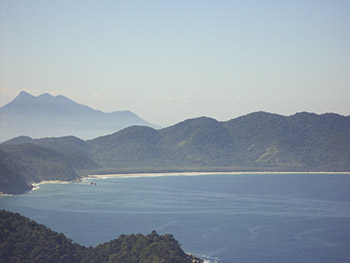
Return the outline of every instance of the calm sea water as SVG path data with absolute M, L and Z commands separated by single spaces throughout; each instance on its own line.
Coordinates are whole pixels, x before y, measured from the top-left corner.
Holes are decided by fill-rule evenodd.
M 57 231 L 63 233 L 74 241 L 86 245 L 94 245 L 116 238 L 121 234 L 138 233 L 149 234 L 153 229 L 160 233 L 172 233 L 181 244 L 184 250 L 193 253 L 213 262 L 236 263 L 255 262 L 266 263 L 276 262 L 341 263 L 350 261 L 350 174 L 253 174 L 235 175 L 221 174 L 219 175 L 181 176 L 94 179 L 98 186 L 83 184 L 53 184 L 41 185 L 39 189 L 24 195 L 0 198 L 0 208 L 18 212 Z

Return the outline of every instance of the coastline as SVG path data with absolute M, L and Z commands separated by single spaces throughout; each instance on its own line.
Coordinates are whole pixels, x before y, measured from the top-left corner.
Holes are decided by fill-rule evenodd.
M 15 195 L 13 194 L 5 194 L 2 192 L 0 192 L 0 197 L 7 197 Z
M 1 192 L 0 193 L 0 197 L 6 197 L 19 195 L 32 192 L 33 191 L 40 189 L 40 185 L 49 184 L 68 184 L 76 182 L 78 182 L 81 180 L 77 181 L 71 181 L 53 180 L 45 180 L 35 183 L 30 183 L 28 184 L 32 186 L 32 189 L 29 190 L 19 194 L 8 194 Z
M 33 188 L 27 192 L 34 191 L 40 189 L 40 185 L 49 184 L 61 184 L 80 183 L 84 183 L 84 180 L 98 179 L 121 178 L 129 178 L 152 177 L 175 176 L 190 176 L 213 175 L 225 174 L 232 175 L 240 175 L 249 174 L 251 175 L 268 174 L 272 175 L 277 174 L 335 174 L 333 175 L 340 174 L 346 174 L 350 175 L 350 172 L 329 172 L 325 171 L 313 172 L 307 171 L 309 172 L 304 172 L 296 171 L 298 172 L 289 171 L 285 171 L 281 172 L 273 171 L 270 172 L 266 171 L 260 171 L 250 172 L 244 171 L 240 172 L 237 171 L 233 172 L 157 172 L 135 173 L 125 173 L 103 174 L 94 174 L 83 176 L 77 180 L 70 181 L 54 180 L 47 180 L 41 181 L 37 183 L 31 183 Z M 7 197 L 16 195 L 18 194 L 5 194 L 0 192 L 0 197 Z
M 227 174 L 231 175 L 254 174 L 310 174 L 349 174 L 350 176 L 350 172 L 327 172 L 323 171 L 319 172 L 277 172 L 276 171 L 270 172 L 249 172 L 243 171 L 245 172 L 162 172 L 156 173 L 158 172 L 150 173 L 119 173 L 113 174 L 95 174 L 82 177 L 82 179 L 101 179 L 116 178 L 151 177 L 174 176 L 191 176 L 210 175 Z
M 43 180 L 45 181 L 41 181 L 37 183 L 31 183 L 31 184 L 33 188 L 28 192 L 34 191 L 40 189 L 40 185 L 49 184 L 68 184 L 76 182 L 79 182 L 77 181 L 70 181 L 54 180 Z
M 76 181 L 70 181 L 54 180 L 43 180 L 45 181 L 41 181 L 38 183 L 32 183 L 33 187 L 34 185 L 37 186 L 44 184 L 66 184 L 71 183 Z

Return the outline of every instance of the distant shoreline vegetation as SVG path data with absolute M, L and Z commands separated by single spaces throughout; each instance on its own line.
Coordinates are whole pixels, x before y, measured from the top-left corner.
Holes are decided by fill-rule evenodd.
M 132 126 L 112 134 L 85 141 L 73 136 L 37 139 L 21 136 L 0 144 L 0 191 L 4 194 L 20 194 L 30 190 L 35 183 L 54 180 L 65 181 L 76 181 L 90 174 L 168 173 L 193 172 L 304 172 L 350 172 L 350 117 L 333 114 L 324 114 L 320 115 L 303 112 L 288 117 L 262 112 L 257 112 L 224 122 L 205 117 L 187 120 L 167 128 L 158 130 L 144 126 Z

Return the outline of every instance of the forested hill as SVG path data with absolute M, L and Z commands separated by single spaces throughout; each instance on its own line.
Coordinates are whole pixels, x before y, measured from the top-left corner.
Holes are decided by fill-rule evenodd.
M 159 235 L 154 231 L 150 234 L 145 236 L 141 234 L 135 235 L 122 235 L 118 238 L 106 243 L 100 244 L 93 248 L 91 247 L 87 248 L 73 242 L 62 234 L 57 233 L 19 214 L 1 210 L 0 213 L 0 263 L 29 262 L 82 263 L 144 263 L 148 262 L 169 263 L 188 263 L 192 262 L 191 257 L 185 254 L 178 243 L 171 234 Z M 198 259 L 196 262 L 204 262 Z
M 74 181 L 80 178 L 71 165 L 72 161 L 64 154 L 48 148 L 29 143 L 23 143 L 25 144 L 13 145 L 1 145 L 0 150 L 0 192 L 8 194 L 19 194 L 31 189 L 33 183 L 49 180 Z
M 159 130 L 144 126 L 132 126 L 116 133 L 85 141 L 72 136 L 56 138 L 32 139 L 28 137 L 17 137 L 0 145 L 0 157 L 5 156 L 7 160 L 12 159 L 13 166 L 9 167 L 8 163 L 0 162 L 0 187 L 5 176 L 11 176 L 15 173 L 11 167 L 16 171 L 28 176 L 26 182 L 30 183 L 32 176 L 25 171 L 48 167 L 48 171 L 52 171 L 48 177 L 54 180 L 62 177 L 59 167 L 70 173 L 70 179 L 76 178 L 73 171 L 81 175 L 103 173 L 145 172 L 200 171 L 350 171 L 350 117 L 330 113 L 320 115 L 303 112 L 288 117 L 264 112 L 258 112 L 223 122 L 205 117 L 187 120 L 170 127 Z M 3 166 L 12 173 L 4 172 Z M 7 192 L 2 187 L 0 191 Z
M 90 147 L 92 159 L 103 167 L 116 167 L 165 168 L 197 170 L 256 170 L 299 171 L 350 171 L 350 118 L 335 114 L 328 114 L 318 115 L 310 113 L 299 113 L 288 117 L 262 112 L 257 112 L 225 122 L 220 122 L 213 119 L 204 117 L 188 120 L 161 130 L 155 130 L 148 127 L 130 127 L 114 134 L 98 138 L 87 142 Z

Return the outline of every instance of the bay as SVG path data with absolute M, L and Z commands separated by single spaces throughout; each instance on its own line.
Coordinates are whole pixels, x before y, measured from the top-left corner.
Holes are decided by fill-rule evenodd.
M 121 234 L 140 233 L 147 234 L 154 230 L 161 234 L 170 233 L 181 243 L 184 250 L 199 256 L 211 262 L 222 262 L 226 263 L 237 262 L 322 262 L 350 262 L 350 174 L 224 174 L 189 176 L 132 177 L 99 179 L 90 179 L 98 185 L 77 183 L 67 184 L 42 184 L 39 189 L 23 195 L 0 198 L 0 208 L 20 213 L 58 232 L 62 232 L 69 238 L 83 245 L 94 245 L 116 238 Z

